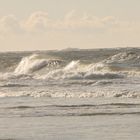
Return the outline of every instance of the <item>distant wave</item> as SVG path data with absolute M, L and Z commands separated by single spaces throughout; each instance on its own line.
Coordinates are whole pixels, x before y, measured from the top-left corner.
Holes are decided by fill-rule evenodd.
M 123 53 L 119 53 L 108 58 L 102 61 L 102 63 L 103 63 L 107 66 L 112 70 L 116 71 L 120 71 L 124 70 L 129 71 L 135 70 L 136 71 L 140 70 L 139 68 L 140 66 L 140 56 L 137 54 L 133 52 L 121 52 Z
M 119 63 L 120 62 L 121 63 L 125 63 L 123 62 L 131 64 L 132 61 L 134 63 L 132 64 L 139 63 L 140 64 L 139 62 L 140 58 L 140 56 L 133 52 L 123 52 L 119 53 L 108 58 L 103 62 L 110 63 L 116 63 L 114 62 Z

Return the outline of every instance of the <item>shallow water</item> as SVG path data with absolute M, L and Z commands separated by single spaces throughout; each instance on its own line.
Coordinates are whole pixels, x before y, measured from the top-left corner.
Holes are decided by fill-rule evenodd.
M 116 99 L 112 98 L 108 99 L 104 99 L 100 98 L 96 99 L 61 99 L 35 98 L 37 99 L 27 97 L 21 98 L 13 98 L 1 99 L 0 118 L 0 139 L 5 140 L 3 139 L 24 140 L 31 140 L 29 139 L 40 140 L 49 139 L 53 140 L 62 139 L 77 140 L 85 139 L 89 140 L 93 139 L 100 140 L 106 140 L 110 139 L 121 140 L 130 140 L 134 139 L 136 140 L 140 139 L 140 133 L 139 135 L 140 127 L 140 100 L 136 99 Z

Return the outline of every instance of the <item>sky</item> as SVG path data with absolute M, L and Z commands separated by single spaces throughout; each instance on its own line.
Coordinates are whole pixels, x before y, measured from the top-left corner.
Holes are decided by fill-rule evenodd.
M 67 48 L 80 48 L 84 49 L 89 48 L 105 48 L 112 47 L 110 48 L 121 47 L 140 47 L 140 1 L 138 0 L 0 0 L 0 51 L 15 51 L 38 50 L 51 50 L 55 49 L 59 50 Z

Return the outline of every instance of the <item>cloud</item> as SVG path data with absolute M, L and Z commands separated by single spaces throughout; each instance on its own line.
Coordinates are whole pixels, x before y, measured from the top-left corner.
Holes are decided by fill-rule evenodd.
M 63 20 L 58 20 L 52 24 L 53 28 L 60 29 L 87 29 L 85 28 L 90 29 L 88 28 L 93 29 L 102 29 L 107 27 L 111 27 L 117 25 L 117 21 L 115 17 L 111 16 L 108 16 L 101 18 L 94 16 L 93 16 L 86 14 L 86 13 L 81 16 L 76 15 L 75 11 L 72 11 L 67 14 L 66 15 Z
M 50 31 L 58 31 L 59 33 L 59 30 L 64 31 L 80 31 L 96 31 L 96 33 L 102 31 L 110 30 L 113 32 L 123 32 L 123 30 L 126 32 L 131 30 L 135 31 L 135 30 L 139 29 L 139 22 L 135 23 L 136 24 L 125 21 L 121 21 L 117 19 L 117 18 L 113 16 L 109 16 L 101 17 L 91 15 L 87 13 L 79 14 L 74 10 L 73 10 L 69 12 L 61 19 L 53 19 L 49 18 L 49 16 L 47 12 L 42 11 L 38 11 L 33 13 L 26 19 L 24 19 L 18 20 L 16 16 L 12 15 L 5 16 L 0 19 L 0 34 L 3 35 L 13 34 L 17 34 L 22 33 L 20 34 L 37 33 L 46 33 Z
M 47 12 L 40 11 L 34 12 L 26 18 L 20 20 L 14 15 L 10 15 L 4 16 L 0 18 L 0 43 L 3 49 L 10 48 L 11 45 L 11 49 L 16 46 L 16 50 L 23 48 L 29 49 L 34 48 L 38 49 L 38 46 L 43 49 L 49 46 L 54 48 L 58 47 L 59 48 L 71 45 L 77 47 L 83 47 L 87 46 L 93 48 L 91 47 L 98 46 L 107 47 L 116 44 L 122 44 L 123 42 L 129 44 L 140 44 L 139 38 L 140 32 L 140 20 L 134 21 L 127 21 L 122 19 L 120 20 L 113 16 L 106 16 L 102 17 L 91 15 L 88 13 L 83 13 L 81 14 L 73 10 L 65 14 L 64 18 L 50 18 Z
M 17 16 L 11 15 L 7 15 L 9 16 L 5 16 L 0 19 L 0 33 L 5 35 L 8 34 L 19 33 L 21 31 L 20 24 L 17 18 L 15 17 Z
M 65 15 L 63 19 L 57 19 L 53 20 L 48 17 L 48 13 L 46 12 L 41 11 L 35 12 L 30 15 L 28 19 L 27 18 L 23 24 L 24 29 L 30 32 L 33 32 L 40 31 L 44 32 L 51 29 L 52 30 L 61 30 L 86 29 L 100 29 L 113 26 L 116 25 L 117 22 L 115 18 L 116 17 L 108 16 L 101 18 L 95 16 L 87 15 L 89 14 L 77 15 L 78 14 L 74 11 L 76 10 L 72 10 Z
M 33 32 L 31 31 L 42 31 L 46 30 L 47 26 L 49 22 L 48 13 L 47 12 L 37 11 L 39 12 L 32 13 L 29 18 L 25 21 L 23 25 L 25 29 L 25 30 Z

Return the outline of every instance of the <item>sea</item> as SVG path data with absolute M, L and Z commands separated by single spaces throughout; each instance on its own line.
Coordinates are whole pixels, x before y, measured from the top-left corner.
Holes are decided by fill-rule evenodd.
M 83 49 L 69 48 L 62 50 L 35 51 L 15 52 L 1 52 L 0 55 L 0 140 L 140 140 L 140 48 L 119 48 Z

